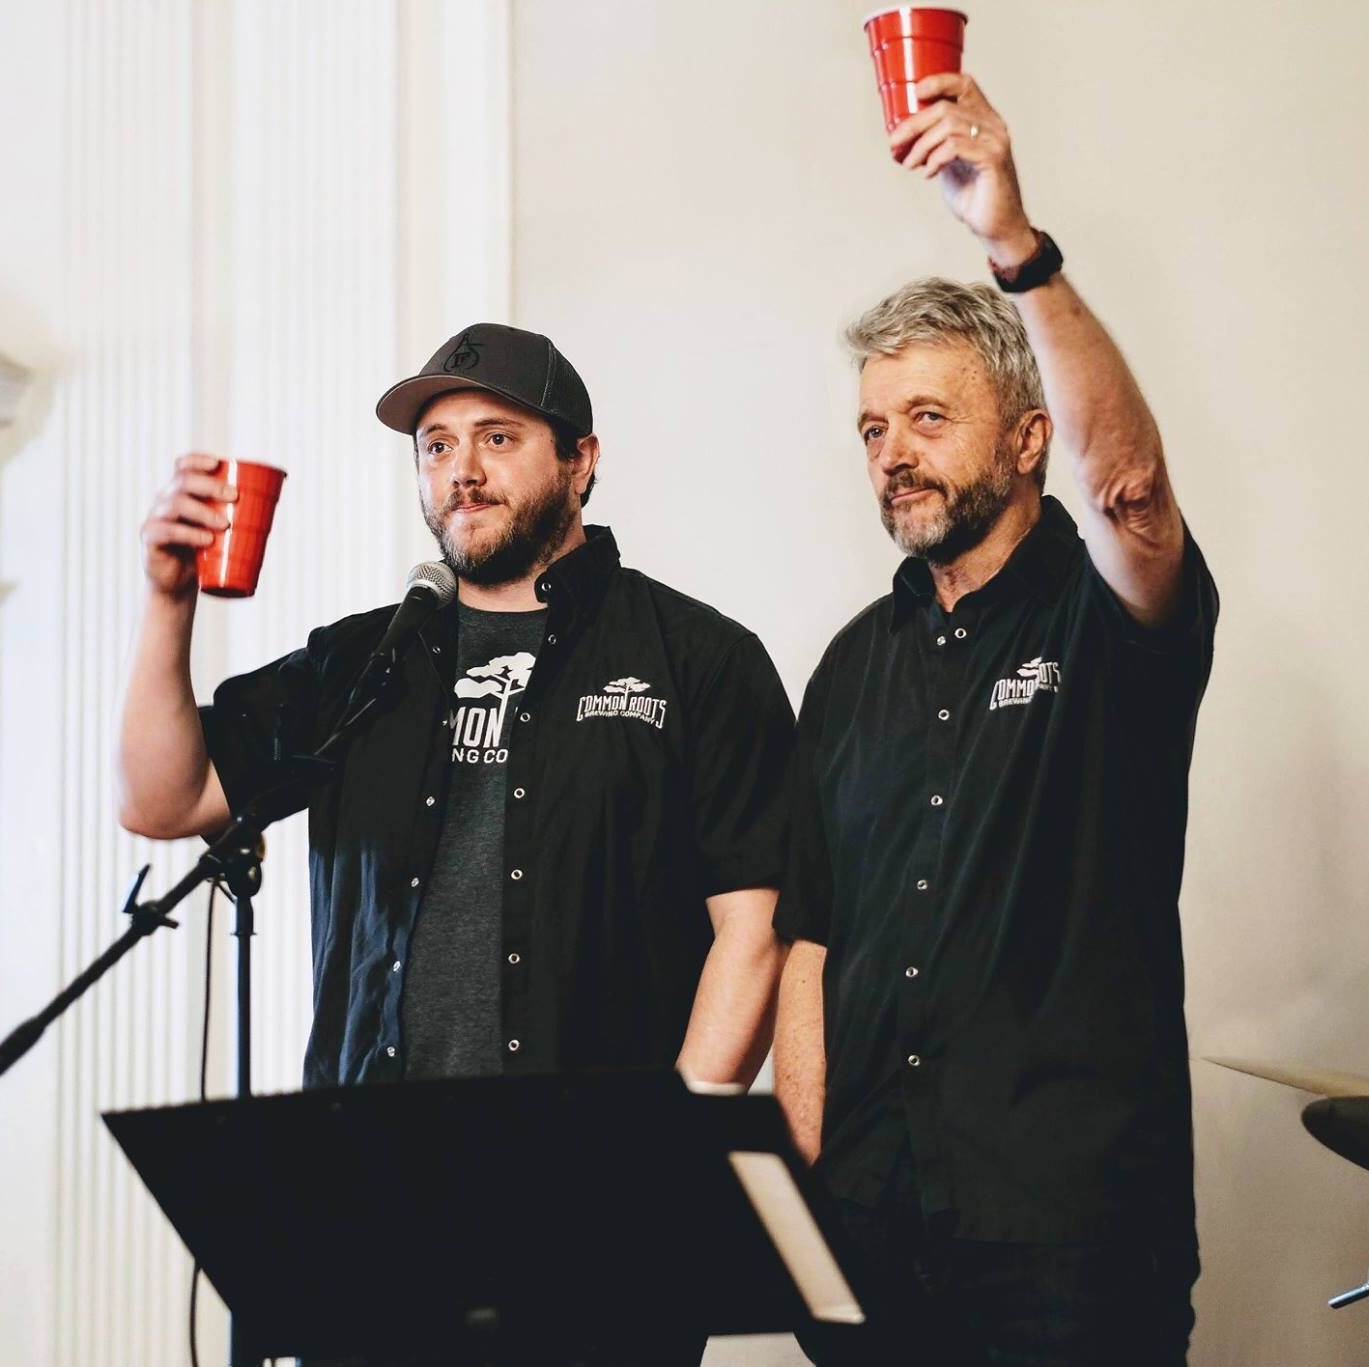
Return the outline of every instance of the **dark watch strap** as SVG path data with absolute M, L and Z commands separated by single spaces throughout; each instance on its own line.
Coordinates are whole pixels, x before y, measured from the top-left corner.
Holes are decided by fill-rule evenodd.
M 1036 229 L 1038 244 L 1035 252 L 1017 267 L 1001 268 L 990 259 L 989 266 L 1000 289 L 1007 293 L 1022 293 L 1042 285 L 1062 269 L 1064 262 L 1062 253 L 1051 237 L 1042 230 Z

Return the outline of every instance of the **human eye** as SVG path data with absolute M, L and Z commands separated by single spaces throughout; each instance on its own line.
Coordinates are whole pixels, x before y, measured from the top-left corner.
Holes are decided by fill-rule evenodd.
M 861 430 L 861 440 L 867 448 L 874 442 L 883 437 L 885 429 L 881 425 L 875 424 L 869 424 Z
M 445 440 L 438 438 L 434 438 L 425 443 L 424 454 L 431 459 L 439 458 L 450 450 L 449 444 Z
M 943 424 L 946 420 L 945 414 L 933 409 L 918 410 L 914 417 L 915 423 L 925 429 L 933 429 Z
M 512 443 L 512 439 L 509 433 L 495 430 L 489 433 L 487 439 L 489 444 L 497 449 L 504 448 Z

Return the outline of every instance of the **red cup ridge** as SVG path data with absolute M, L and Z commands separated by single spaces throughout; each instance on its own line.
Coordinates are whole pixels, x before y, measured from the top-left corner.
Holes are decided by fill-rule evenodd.
M 255 462 L 227 459 L 220 462 L 213 474 L 225 483 L 236 486 L 238 498 L 231 502 L 216 502 L 214 506 L 229 520 L 229 526 L 216 534 L 213 542 L 197 553 L 197 576 L 201 590 L 210 595 L 226 597 L 247 597 L 255 593 L 264 557 L 266 544 L 286 472 L 276 467 Z
M 922 105 L 917 102 L 913 87 L 928 75 L 961 70 L 965 24 L 969 21 L 962 12 L 948 9 L 903 6 L 879 11 L 869 16 L 864 23 L 879 90 L 887 133 Z

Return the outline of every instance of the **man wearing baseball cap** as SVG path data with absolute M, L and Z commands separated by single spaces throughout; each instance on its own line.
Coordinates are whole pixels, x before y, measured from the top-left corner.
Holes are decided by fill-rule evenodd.
M 784 853 L 784 785 L 794 717 L 774 667 L 756 636 L 712 609 L 622 565 L 612 532 L 582 523 L 599 455 L 589 396 L 577 372 L 546 337 L 497 324 L 474 324 L 446 342 L 419 373 L 394 385 L 376 406 L 381 422 L 412 437 L 421 507 L 459 589 L 398 662 L 396 698 L 351 745 L 335 781 L 300 798 L 310 811 L 315 1014 L 304 1067 L 306 1085 L 614 1067 L 670 1066 L 702 1081 L 750 1083 L 767 1051 L 780 954 L 770 924 Z M 212 457 L 184 456 L 142 528 L 149 594 L 132 671 L 120 742 L 121 820 L 129 830 L 162 839 L 218 831 L 248 799 L 279 782 L 283 758 L 312 753 L 337 724 L 351 688 L 394 613 L 386 606 L 313 631 L 303 649 L 218 687 L 212 705 L 197 712 L 186 665 L 196 592 L 194 553 L 222 523 L 210 500 L 223 496 Z

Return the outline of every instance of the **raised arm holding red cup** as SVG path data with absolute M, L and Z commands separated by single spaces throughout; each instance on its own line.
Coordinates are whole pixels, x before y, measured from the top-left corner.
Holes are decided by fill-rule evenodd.
M 1183 549 L 1183 522 L 1167 475 L 1158 428 L 1140 389 L 1115 344 L 1060 269 L 1063 259 L 1052 241 L 1033 227 L 1024 208 L 1007 124 L 968 73 L 944 73 L 924 78 L 916 87 L 918 99 L 934 101 L 896 127 L 888 140 L 905 167 L 935 179 L 950 210 L 981 242 L 1000 287 L 1012 294 L 1038 364 L 1052 426 L 1071 455 L 1084 509 L 1083 536 L 1095 566 L 1132 615 L 1147 625 L 1159 625 L 1175 607 Z

